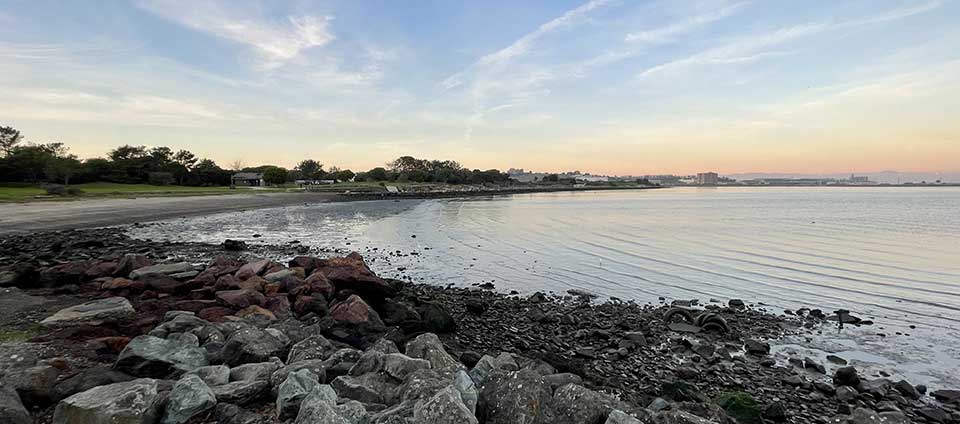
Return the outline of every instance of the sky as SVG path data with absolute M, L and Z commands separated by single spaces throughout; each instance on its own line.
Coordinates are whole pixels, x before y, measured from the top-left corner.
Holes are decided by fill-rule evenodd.
M 402 155 L 458 161 L 471 168 L 522 168 L 539 171 L 577 170 L 612 175 L 772 172 L 812 173 L 881 171 L 956 172 L 960 165 L 960 0 L 810 0 L 695 0 L 389 1 L 105 0 L 93 1 L 0 0 L 0 124 L 18 127 L 30 142 L 64 142 L 80 157 L 96 157 L 121 144 L 181 147 L 226 166 L 239 159 L 247 165 L 274 164 L 291 167 L 304 158 L 355 170 L 370 169 Z

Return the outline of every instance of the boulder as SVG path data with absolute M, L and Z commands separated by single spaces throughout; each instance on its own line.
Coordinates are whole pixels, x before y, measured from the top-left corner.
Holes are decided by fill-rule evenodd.
M 345 257 L 327 259 L 314 271 L 322 274 L 339 290 L 349 289 L 371 299 L 381 299 L 394 296 L 396 292 L 391 286 L 375 274 L 368 268 L 359 254 L 355 252 Z
M 139 281 L 143 283 L 147 289 L 162 293 L 186 293 L 201 287 L 200 283 L 194 280 L 186 280 L 174 278 L 177 274 L 170 275 L 157 273 L 149 273 L 141 276 L 135 281 Z
M 242 380 L 228 383 L 223 385 L 215 386 L 211 388 L 218 402 L 238 404 L 247 404 L 259 399 L 269 393 L 269 382 L 260 380 Z
M 437 392 L 450 384 L 450 380 L 442 377 L 432 369 L 421 369 L 411 374 L 407 378 L 396 390 L 393 397 L 395 401 L 408 402 L 428 398 Z
M 4 384 L 15 389 L 21 401 L 28 407 L 44 407 L 57 400 L 55 388 L 60 370 L 50 365 L 37 365 L 32 367 L 22 368 L 16 368 L 8 371 L 4 370 L 3 380 Z
M 116 383 L 129 381 L 135 378 L 127 374 L 112 369 L 108 367 L 96 367 L 85 369 L 57 384 L 54 389 L 56 399 L 63 399 L 78 393 L 86 391 L 95 387 Z
M 217 365 L 213 366 L 207 366 L 198 368 L 188 373 L 188 374 L 197 376 L 209 386 L 215 386 L 225 384 L 227 384 L 230 380 L 231 371 L 229 367 L 222 365 Z
M 130 341 L 120 354 L 114 366 L 116 370 L 138 377 L 151 377 L 162 378 L 173 375 L 179 375 L 208 365 L 207 352 L 197 346 L 184 343 L 179 340 L 169 340 L 147 335 L 141 335 Z
M 505 352 L 495 357 L 485 355 L 479 360 L 469 374 L 477 385 L 481 385 L 488 375 L 495 370 L 516 371 L 520 369 L 511 355 Z
M 452 387 L 457 390 L 465 407 L 470 411 L 471 415 L 475 415 L 479 394 L 475 383 L 465 371 L 461 370 L 455 374 Z
M 247 249 L 247 246 L 245 242 L 241 240 L 225 239 L 221 244 L 222 248 L 227 251 L 242 251 Z
M 658 412 L 654 417 L 654 421 L 658 424 L 717 424 L 716 422 L 703 418 L 681 410 L 671 410 L 667 411 Z
M 309 275 L 304 282 L 305 290 L 308 290 L 310 294 L 319 295 L 327 299 L 332 299 L 337 289 L 323 273 L 317 272 Z
M 943 403 L 960 403 L 960 390 L 946 389 L 942 389 L 931 392 L 931 396 Z
M 312 313 L 320 317 L 328 315 L 328 310 L 327 301 L 321 296 L 298 296 L 294 302 L 292 309 L 296 316 L 301 317 L 307 314 Z
M 554 402 L 556 414 L 555 423 L 569 424 L 590 423 L 603 423 L 613 410 L 628 411 L 633 409 L 628 405 L 608 395 L 587 389 L 577 384 L 568 384 L 556 390 L 554 394 Z
M 495 370 L 481 383 L 477 411 L 477 416 L 482 423 L 493 424 L 523 423 L 534 424 L 543 424 L 553 422 L 550 411 L 551 395 L 549 388 L 540 375 L 530 370 L 523 370 L 510 372 Z
M 101 290 L 116 291 L 142 292 L 146 288 L 146 284 L 142 281 L 136 280 L 131 280 L 126 278 L 118 277 L 117 278 L 113 278 L 103 282 L 100 286 Z
M 258 319 L 268 321 L 276 321 L 277 319 L 276 315 L 269 310 L 259 306 L 255 305 L 251 305 L 239 311 L 235 314 L 237 317 L 244 318 L 250 317 L 252 319 Z
M 224 344 L 221 354 L 224 363 L 231 366 L 235 366 L 247 363 L 267 362 L 271 357 L 281 355 L 286 346 L 284 342 L 268 332 L 259 328 L 250 326 L 246 326 L 230 335 Z
M 752 339 L 746 339 L 745 342 L 745 349 L 747 353 L 759 356 L 767 355 L 770 351 L 770 346 L 768 343 L 762 342 Z
M 217 400 L 213 392 L 203 380 L 198 375 L 187 374 L 177 382 L 169 394 L 161 424 L 182 424 L 194 417 L 216 406 Z
M 850 386 L 838 386 L 835 390 L 835 394 L 837 399 L 842 402 L 851 402 L 856 399 L 859 394 L 857 390 Z
M 251 277 L 263 274 L 271 263 L 271 261 L 265 259 L 247 263 L 239 268 L 235 275 L 238 280 L 245 280 Z
M 237 290 L 230 290 L 218 291 L 215 296 L 220 303 L 226 306 L 236 309 L 242 309 L 254 305 L 259 306 L 265 304 L 266 299 L 264 295 L 256 291 L 244 289 L 239 289 Z
M 309 371 L 312 375 L 316 376 L 318 382 L 324 382 L 327 380 L 326 375 L 326 370 L 324 365 L 324 361 L 318 360 L 305 360 L 278 368 L 270 377 L 271 385 L 275 393 L 278 390 L 280 385 L 284 382 L 291 373 L 301 371 Z
M 103 261 L 95 264 L 88 268 L 85 272 L 85 277 L 93 279 L 112 276 L 115 272 L 117 268 L 117 262 L 107 261 Z
M 92 264 L 88 261 L 72 261 L 74 262 L 64 263 L 41 269 L 39 272 L 39 282 L 42 287 L 58 287 L 73 284 L 81 284 L 86 278 L 85 272 Z
M 839 386 L 846 386 L 857 387 L 860 383 L 860 379 L 856 369 L 851 366 L 838 368 L 836 371 L 833 378 L 834 385 Z
M 910 399 L 920 399 L 920 394 L 915 387 L 908 382 L 904 380 L 900 380 L 893 386 L 899 393 L 906 397 Z
M 12 386 L 0 383 L 0 422 L 12 424 L 32 424 L 33 420 L 22 403 L 16 391 Z
M 456 331 L 456 322 L 448 310 L 443 305 L 432 303 L 423 303 L 415 309 L 421 317 L 423 327 L 426 331 L 443 334 Z
M 61 401 L 55 409 L 52 422 L 56 424 L 155 424 L 160 412 L 161 396 L 158 391 L 158 381 L 150 379 L 139 379 L 126 382 L 116 383 L 93 388 L 84 392 L 73 395 Z
M 337 394 L 331 386 L 327 385 L 317 385 L 312 390 L 301 402 L 300 409 L 294 424 L 353 424 L 338 413 L 336 406 Z
M 134 279 L 140 279 L 146 275 L 151 274 L 158 274 L 167 275 L 181 273 L 189 271 L 194 271 L 194 268 L 192 264 L 184 262 L 180 262 L 176 263 L 167 263 L 147 266 L 138 268 L 129 273 L 129 278 Z
M 285 365 L 277 358 L 272 358 L 271 361 L 256 363 L 250 363 L 237 366 L 230 370 L 230 381 L 264 381 L 269 382 L 273 373 Z
M 636 418 L 626 413 L 619 410 L 612 410 L 603 424 L 643 424 L 643 422 Z
M 262 277 L 266 280 L 270 282 L 278 282 L 283 280 L 289 277 L 296 277 L 302 279 L 306 277 L 303 268 L 287 268 L 274 272 L 266 274 Z
M 288 262 L 288 267 L 293 268 L 303 268 L 305 275 L 310 275 L 317 267 L 321 266 L 325 261 L 322 259 L 316 257 L 306 256 L 296 256 Z
M 431 365 L 432 369 L 443 376 L 452 377 L 456 372 L 465 368 L 461 363 L 449 355 L 444 349 L 442 343 L 436 335 L 431 333 L 425 333 L 417 337 L 406 344 L 405 352 L 408 356 L 427 360 Z
M 358 325 L 365 324 L 375 328 L 382 328 L 384 325 L 378 314 L 360 297 L 356 295 L 352 295 L 344 301 L 336 304 L 330 311 L 330 316 L 338 321 Z
M 286 363 L 291 364 L 301 361 L 317 359 L 324 360 L 330 357 L 337 349 L 335 345 L 327 339 L 321 335 L 313 335 L 293 345 L 290 350 Z
M 296 416 L 300 409 L 300 405 L 303 399 L 319 385 L 319 377 L 308 370 L 304 369 L 289 373 L 284 381 L 280 385 L 277 391 L 276 407 L 278 419 L 283 420 L 287 418 Z
M 153 265 L 153 262 L 144 255 L 134 254 L 124 254 L 118 262 L 117 267 L 114 273 L 115 276 L 128 277 L 135 269 L 139 269 Z
M 582 384 L 582 378 L 576 374 L 568 373 L 558 373 L 543 376 L 544 380 L 551 388 L 554 391 L 559 388 L 568 384 Z
M 427 369 L 431 368 L 431 363 L 427 360 L 416 358 L 412 358 L 406 355 L 399 353 L 391 353 L 383 356 L 383 371 L 399 381 L 404 381 L 407 376 L 420 369 Z
M 100 299 L 63 309 L 43 320 L 41 324 L 48 327 L 66 327 L 86 325 L 95 326 L 126 321 L 136 317 L 136 312 L 131 304 L 125 297 L 112 297 L 104 299 Z
M 260 414 L 248 410 L 233 404 L 223 403 L 218 403 L 214 410 L 213 422 L 220 424 L 265 424 L 268 422 L 266 418 Z
M 376 385 L 365 379 L 351 376 L 340 376 L 333 380 L 331 385 L 339 396 L 359 401 L 365 403 L 369 403 L 386 404 L 386 398 L 382 392 L 385 387 L 376 387 Z
M 453 386 L 447 386 L 428 399 L 417 402 L 414 408 L 414 422 L 418 423 L 449 424 L 465 424 L 478 423 L 477 419 L 471 411 L 465 406 L 459 393 Z

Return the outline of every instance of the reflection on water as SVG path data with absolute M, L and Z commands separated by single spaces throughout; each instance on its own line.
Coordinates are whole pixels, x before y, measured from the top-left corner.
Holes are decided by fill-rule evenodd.
M 414 255 L 383 257 L 373 263 L 378 272 L 441 284 L 465 284 L 493 281 L 499 289 L 521 291 L 582 289 L 620 298 L 655 302 L 659 296 L 684 299 L 739 298 L 790 310 L 802 307 L 851 310 L 858 316 L 875 320 L 878 324 L 823 337 L 814 346 L 833 352 L 864 352 L 863 358 L 879 355 L 920 379 L 960 378 L 960 252 L 960 188 L 723 188 L 612 192 L 535 194 L 452 200 L 364 202 L 281 208 L 186 219 L 136 231 L 143 237 L 220 242 L 223 238 L 249 238 L 259 232 L 267 243 L 285 243 L 293 239 L 318 247 L 354 249 L 369 254 L 371 248 Z

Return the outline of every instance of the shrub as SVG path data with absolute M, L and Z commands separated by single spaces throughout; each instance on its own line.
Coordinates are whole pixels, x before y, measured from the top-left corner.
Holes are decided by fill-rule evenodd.
M 84 193 L 79 188 L 66 186 L 57 184 L 47 184 L 42 187 L 48 195 L 63 196 L 79 196 Z
M 761 417 L 762 411 L 760 406 L 749 393 L 739 392 L 727 392 L 720 395 L 716 400 L 716 404 L 723 408 L 730 416 L 736 419 L 738 423 L 747 424 L 759 424 L 762 422 Z

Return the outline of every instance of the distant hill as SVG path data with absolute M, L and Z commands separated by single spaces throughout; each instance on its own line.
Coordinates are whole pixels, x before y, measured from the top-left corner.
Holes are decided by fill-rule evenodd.
M 881 172 L 853 173 L 858 176 L 867 176 L 873 181 L 892 184 L 914 182 L 918 183 L 924 181 L 931 182 L 938 180 L 949 183 L 960 183 L 960 172 L 929 173 L 888 171 L 879 171 Z M 740 173 L 736 174 L 724 174 L 739 181 L 762 178 L 824 178 L 845 179 L 850 177 L 850 173 L 805 174 L 781 173 Z

